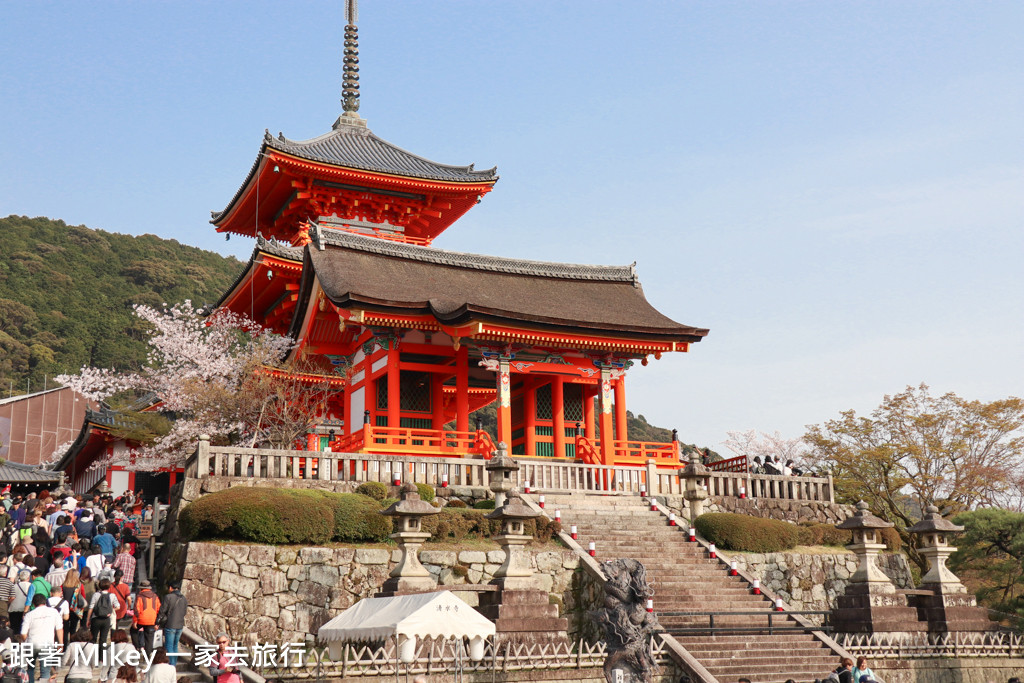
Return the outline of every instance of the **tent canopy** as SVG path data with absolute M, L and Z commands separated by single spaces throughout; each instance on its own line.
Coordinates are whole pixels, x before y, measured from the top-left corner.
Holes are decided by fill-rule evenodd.
M 479 636 L 483 638 L 495 635 L 495 624 L 447 590 L 437 592 L 378 598 L 365 598 L 325 624 L 318 631 L 318 639 L 324 643 L 377 640 L 398 636 L 425 638 L 458 638 Z

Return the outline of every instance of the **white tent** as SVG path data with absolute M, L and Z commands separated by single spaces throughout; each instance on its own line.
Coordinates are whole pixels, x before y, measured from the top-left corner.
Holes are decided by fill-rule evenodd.
M 339 659 L 342 645 L 347 642 L 378 640 L 394 637 L 398 639 L 401 661 L 411 661 L 414 655 L 416 638 L 471 638 L 471 656 L 478 653 L 482 658 L 484 638 L 495 635 L 495 624 L 447 590 L 435 592 L 380 598 L 365 598 L 325 624 L 318 631 L 318 640 L 329 645 L 331 659 Z

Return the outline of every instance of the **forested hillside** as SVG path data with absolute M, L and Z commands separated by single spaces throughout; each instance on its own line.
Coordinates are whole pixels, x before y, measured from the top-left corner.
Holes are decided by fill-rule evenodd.
M 11 215 L 0 219 L 0 396 L 7 396 L 13 382 L 14 394 L 24 393 L 30 380 L 32 391 L 42 389 L 44 376 L 77 371 L 82 365 L 129 368 L 143 362 L 146 352 L 143 331 L 130 306 L 137 303 L 159 306 L 190 299 L 198 304 L 215 303 L 238 274 L 242 265 L 238 260 L 150 235 L 132 236 L 68 225 L 64 221 Z

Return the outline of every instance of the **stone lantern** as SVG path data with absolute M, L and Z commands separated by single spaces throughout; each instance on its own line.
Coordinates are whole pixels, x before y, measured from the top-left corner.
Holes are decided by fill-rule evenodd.
M 922 587 L 940 593 L 966 593 L 966 589 L 957 577 L 946 566 L 946 560 L 957 548 L 950 544 L 950 536 L 964 530 L 964 526 L 958 526 L 943 518 L 935 505 L 926 507 L 924 519 L 907 529 L 907 531 L 917 535 L 919 553 L 929 561 L 929 570 L 922 579 Z
M 917 608 L 908 605 L 906 594 L 897 592 L 896 587 L 885 573 L 878 567 L 877 560 L 879 553 L 886 548 L 881 536 L 881 530 L 895 526 L 871 514 L 868 504 L 862 501 L 857 504 L 855 513 L 835 527 L 853 532 L 853 541 L 845 547 L 854 552 L 858 561 L 858 568 L 850 578 L 844 595 L 838 597 L 832 625 L 839 632 L 857 633 L 886 632 L 920 632 L 925 630 L 925 624 L 919 622 Z
M 924 518 L 906 530 L 918 536 L 918 552 L 929 561 L 929 570 L 922 578 L 922 595 L 913 596 L 912 601 L 928 621 L 930 631 L 936 632 L 993 630 L 996 626 L 990 622 L 985 609 L 977 607 L 976 600 L 946 565 L 946 560 L 957 548 L 950 544 L 951 536 L 963 531 L 964 527 L 953 524 L 941 516 L 937 507 L 933 505 L 926 507 Z
M 489 487 L 495 497 L 495 509 L 501 508 L 505 502 L 506 494 L 513 490 L 513 475 L 518 471 L 519 467 L 515 460 L 508 455 L 506 442 L 499 442 L 496 453 L 488 462 L 485 467 L 489 476 Z
M 395 518 L 396 531 L 389 536 L 395 539 L 401 552 L 401 558 L 382 588 L 385 593 L 427 592 L 436 590 L 437 582 L 418 560 L 418 551 L 423 542 L 430 537 L 429 533 L 422 531 L 421 520 L 423 516 L 437 514 L 441 510 L 428 503 L 421 500 L 416 484 L 410 482 L 402 486 L 400 490 L 401 499 L 380 513 Z
M 679 471 L 678 476 L 685 481 L 683 496 L 689 503 L 691 523 L 703 513 L 703 505 L 709 494 L 703 484 L 704 480 L 710 476 L 710 470 L 701 461 L 700 453 L 696 449 L 690 453 L 690 463 Z
M 505 561 L 494 573 L 495 582 L 507 590 L 528 590 L 536 588 L 530 558 L 523 548 L 533 537 L 525 533 L 524 524 L 525 520 L 538 518 L 541 514 L 526 506 L 516 491 L 509 491 L 502 504 L 486 516 L 487 519 L 501 520 L 503 524 L 502 533 L 494 538 L 505 552 Z

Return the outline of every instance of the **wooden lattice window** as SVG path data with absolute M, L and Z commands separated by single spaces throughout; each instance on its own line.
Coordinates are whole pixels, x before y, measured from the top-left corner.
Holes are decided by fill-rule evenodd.
M 431 373 L 411 371 L 403 371 L 400 376 L 400 408 L 402 411 L 431 413 Z
M 564 418 L 566 422 L 583 422 L 583 389 L 582 385 L 576 384 L 565 384 L 563 388 Z
M 553 415 L 552 406 L 552 393 L 550 383 L 539 387 L 536 391 L 536 419 L 541 420 L 551 420 Z

